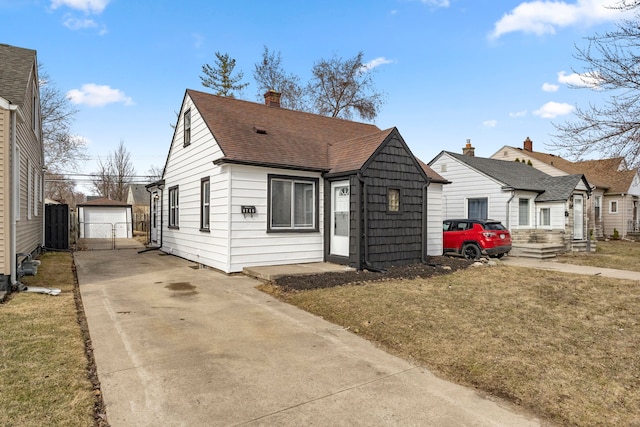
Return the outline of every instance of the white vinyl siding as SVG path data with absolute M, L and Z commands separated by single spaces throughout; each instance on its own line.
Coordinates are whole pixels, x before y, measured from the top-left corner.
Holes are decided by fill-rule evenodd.
M 318 179 L 322 184 L 321 174 L 227 164 L 213 165 L 214 161 L 222 157 L 223 153 L 195 107 L 187 95 L 181 111 L 191 110 L 191 144 L 183 147 L 182 112 L 170 151 L 165 171 L 165 194 L 162 207 L 164 215 L 168 215 L 168 188 L 179 185 L 180 219 L 179 229 L 168 228 L 165 224 L 162 233 L 162 250 L 175 255 L 227 272 L 238 272 L 248 266 L 284 264 L 323 261 L 323 185 L 318 185 L 319 199 L 319 231 L 303 233 L 267 233 L 267 196 L 268 174 L 274 174 Z M 203 176 L 210 176 L 210 226 L 209 233 L 200 232 L 201 180 Z M 252 215 L 242 215 L 241 206 L 255 206 L 257 212 Z
M 428 231 L 427 238 L 427 256 L 435 256 L 442 255 L 443 247 L 442 231 L 443 213 L 443 184 L 431 183 L 427 189 L 427 227 Z
M 440 172 L 445 165 L 446 172 L 440 174 L 452 184 L 442 185 L 443 219 L 464 218 L 468 215 L 468 198 L 482 198 L 487 200 L 487 217 L 500 221 L 507 227 L 507 202 L 511 196 L 511 192 L 502 190 L 502 185 L 494 180 L 472 169 L 443 153 L 431 166 L 435 170 Z
M 516 157 L 520 161 L 525 160 L 525 163 L 530 160 L 533 167 L 552 176 L 562 176 L 569 175 L 568 173 L 554 166 L 536 159 L 530 156 L 524 151 L 511 147 L 505 146 L 495 153 L 490 158 L 498 160 L 511 161 L 515 161 Z

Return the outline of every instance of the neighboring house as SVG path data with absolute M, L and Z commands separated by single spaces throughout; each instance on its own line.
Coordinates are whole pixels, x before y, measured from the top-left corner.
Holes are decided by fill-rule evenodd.
M 552 154 L 533 151 L 533 142 L 528 137 L 524 142 L 522 148 L 507 146 L 503 147 L 490 157 L 495 159 L 531 162 L 532 166 L 544 172 L 554 176 L 558 176 L 581 173 L 585 175 L 592 187 L 592 194 L 587 203 L 587 218 L 589 233 L 593 232 L 593 236 L 598 238 L 611 237 L 617 231 L 620 237 L 627 237 L 629 233 L 640 233 L 640 219 L 638 208 L 640 201 L 640 169 L 628 169 L 623 158 L 617 158 L 572 162 Z
M 515 248 L 521 244 L 537 243 L 561 245 L 567 250 L 586 250 L 587 231 L 584 204 L 590 193 L 590 187 L 585 177 L 579 174 L 553 177 L 525 164 L 518 162 L 475 157 L 473 147 L 468 143 L 463 154 L 442 151 L 428 164 L 438 173 L 452 183 L 443 189 L 444 218 L 475 218 L 500 220 L 511 232 Z
M 149 207 L 150 193 L 146 190 L 146 185 L 140 184 L 131 184 L 128 189 L 126 202 L 132 206 L 133 210 L 133 225 L 135 230 L 143 231 L 147 231 L 147 225 L 150 208 Z
M 1 44 L 0 45 L 0 290 L 8 290 L 17 283 L 20 263 L 30 256 L 38 254 L 44 242 L 43 169 L 44 161 L 41 127 L 41 110 L 39 93 L 37 51 Z
M 270 91 L 265 94 L 265 105 L 186 90 L 161 181 L 147 187 L 151 193 L 151 242 L 166 252 L 227 272 L 237 272 L 249 266 L 331 261 L 359 268 L 384 268 L 392 265 L 420 262 L 430 255 L 442 255 L 441 190 L 445 180 L 414 157 L 396 128 L 380 130 L 377 126 L 280 108 L 278 92 Z
M 132 206 L 125 202 L 116 201 L 104 198 L 99 198 L 77 205 L 78 212 L 79 234 L 79 238 L 133 238 L 132 217 Z

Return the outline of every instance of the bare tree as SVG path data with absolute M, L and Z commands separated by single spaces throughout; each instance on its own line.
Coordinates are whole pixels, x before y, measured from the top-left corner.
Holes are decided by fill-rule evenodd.
M 203 86 L 207 87 L 214 90 L 214 94 L 232 98 L 235 98 L 234 91 L 240 91 L 246 87 L 250 83 L 240 83 L 243 77 L 243 72 L 241 71 L 234 77 L 233 72 L 236 65 L 236 60 L 231 58 L 225 53 L 215 52 L 215 68 L 208 64 L 202 65 L 202 71 L 204 75 L 200 76 L 201 81 Z
M 586 48 L 577 48 L 576 58 L 585 63 L 587 69 L 582 72 L 583 84 L 575 87 L 587 87 L 600 93 L 609 91 L 610 95 L 602 104 L 591 104 L 587 107 L 576 108 L 574 121 L 568 121 L 562 124 L 554 124 L 558 133 L 554 136 L 553 145 L 575 159 L 580 159 L 589 154 L 595 152 L 605 157 L 624 157 L 630 167 L 640 166 L 640 67 L 640 14 L 636 12 L 633 18 L 622 20 L 615 30 L 587 38 L 588 44 Z M 622 11 L 636 9 L 640 4 L 638 0 L 620 2 L 616 8 Z
M 52 200 L 75 207 L 78 200 L 83 198 L 84 194 L 76 190 L 74 181 L 62 174 L 55 174 L 47 173 L 45 176 L 45 181 L 47 184 L 45 190 L 45 197 Z
M 71 125 L 77 110 L 73 108 L 69 100 L 56 86 L 43 66 L 39 64 L 38 72 L 39 76 L 40 96 L 42 127 L 42 135 L 45 165 L 48 171 L 56 179 L 49 179 L 49 174 L 45 180 L 45 195 L 51 199 L 70 204 L 74 193 L 74 181 L 64 178 L 64 172 L 75 171 L 81 163 L 87 160 L 85 141 L 81 138 L 71 134 Z
M 129 183 L 131 183 L 135 174 L 135 170 L 131 162 L 131 157 L 124 145 L 124 141 L 121 141 L 117 149 L 112 152 L 104 162 L 100 158 L 98 162 L 98 171 L 93 174 L 93 185 L 96 192 L 102 197 L 108 198 L 112 200 L 126 201 Z
M 147 174 L 149 178 L 149 182 L 155 182 L 161 179 L 163 174 L 163 167 L 160 167 L 152 164 L 147 172 Z
M 372 120 L 376 117 L 383 102 L 383 94 L 375 90 L 373 79 L 373 69 L 367 68 L 363 62 L 363 53 L 359 52 L 355 57 L 343 59 L 334 55 L 330 60 L 322 59 L 313 66 L 312 72 L 313 76 L 307 87 L 307 92 L 313 104 L 313 110 L 319 114 L 350 119 L 355 111 L 363 120 Z
M 258 85 L 258 99 L 261 99 L 268 90 L 275 90 L 281 94 L 280 102 L 282 107 L 297 110 L 304 111 L 308 110 L 306 99 L 303 88 L 299 84 L 299 77 L 293 74 L 287 74 L 281 64 L 282 61 L 280 52 L 271 52 L 265 45 L 263 53 L 262 60 L 255 64 L 253 76 Z

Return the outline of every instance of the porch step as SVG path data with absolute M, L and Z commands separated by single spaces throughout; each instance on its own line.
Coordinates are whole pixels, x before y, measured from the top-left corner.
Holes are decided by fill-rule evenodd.
M 544 259 L 555 258 L 557 255 L 566 251 L 565 246 L 560 244 L 536 243 L 519 243 L 513 245 L 512 249 L 508 255 L 527 258 Z

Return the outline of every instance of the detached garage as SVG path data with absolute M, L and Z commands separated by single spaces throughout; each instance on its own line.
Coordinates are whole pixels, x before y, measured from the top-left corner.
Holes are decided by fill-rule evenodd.
M 78 204 L 79 238 L 133 238 L 132 210 L 132 205 L 122 202 L 112 200 L 104 198 L 100 198 L 82 204 Z

